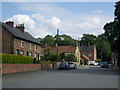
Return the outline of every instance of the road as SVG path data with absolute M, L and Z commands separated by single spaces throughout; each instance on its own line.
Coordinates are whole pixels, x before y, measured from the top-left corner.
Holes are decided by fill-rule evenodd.
M 3 88 L 118 88 L 118 72 L 116 70 L 104 68 L 101 68 L 97 66 L 82 66 L 77 69 L 67 70 L 45 70 L 34 72 L 21 73 L 17 74 L 7 75 L 3 76 L 2 84 Z

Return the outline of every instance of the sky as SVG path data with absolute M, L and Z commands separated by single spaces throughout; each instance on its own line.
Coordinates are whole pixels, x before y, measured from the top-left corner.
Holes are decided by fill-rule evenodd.
M 17 24 L 25 24 L 25 31 L 28 32 L 36 38 L 38 37 L 42 38 L 49 34 L 50 35 L 56 35 L 56 30 L 59 29 L 59 34 L 65 34 L 70 35 L 73 39 L 81 38 L 83 34 L 90 34 L 99 35 L 103 33 L 104 33 L 103 26 L 108 22 L 109 22 L 113 21 L 114 17 L 114 8 L 115 2 L 2 2 L 2 20 L 3 22 L 10 21 L 14 21 L 16 27 Z

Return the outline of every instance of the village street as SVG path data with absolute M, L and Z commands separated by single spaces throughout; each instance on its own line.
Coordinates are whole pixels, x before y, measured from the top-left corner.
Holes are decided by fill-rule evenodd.
M 54 70 L 56 69 L 50 70 L 44 70 L 33 72 L 21 73 L 17 74 L 5 75 L 4 74 L 2 84 L 3 88 L 118 88 L 118 72 L 115 70 L 108 68 L 101 68 L 98 66 L 82 66 L 77 69 L 67 70 Z

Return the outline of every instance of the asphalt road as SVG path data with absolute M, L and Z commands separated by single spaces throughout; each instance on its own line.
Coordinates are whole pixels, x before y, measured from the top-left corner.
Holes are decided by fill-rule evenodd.
M 5 88 L 118 88 L 118 72 L 115 70 L 111 69 L 101 68 L 97 66 L 93 67 L 94 66 L 86 66 L 84 67 L 79 67 L 79 69 L 65 70 L 45 70 L 34 72 L 21 73 L 17 74 L 8 75 L 4 75 L 2 79 L 2 87 Z

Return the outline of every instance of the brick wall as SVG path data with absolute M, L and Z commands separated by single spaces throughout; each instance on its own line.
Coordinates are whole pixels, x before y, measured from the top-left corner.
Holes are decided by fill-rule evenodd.
M 2 64 L 2 74 L 16 73 L 19 72 L 34 71 L 41 70 L 41 64 Z
M 34 57 L 34 54 L 37 53 L 38 54 L 39 52 L 39 55 L 42 55 L 43 53 L 42 47 L 39 45 L 32 43 L 32 49 L 30 49 L 30 42 L 21 40 L 21 39 L 14 38 L 14 54 L 16 54 L 16 50 L 18 49 L 19 51 L 22 50 L 24 51 L 24 55 L 26 55 L 28 50 L 29 53 L 32 52 L 32 56 Z M 21 47 L 21 41 L 25 42 L 24 43 L 24 47 Z M 37 50 L 35 50 L 35 45 L 37 45 Z
M 59 68 L 59 66 L 61 62 L 54 62 L 54 67 L 55 69 Z
M 52 64 L 44 63 L 42 64 L 41 65 L 41 69 L 52 69 L 52 67 L 53 69 Z
M 2 29 L 2 53 L 12 54 L 13 52 L 13 36 L 3 28 Z M 1 30 L 1 29 L 0 28 L 0 30 Z

